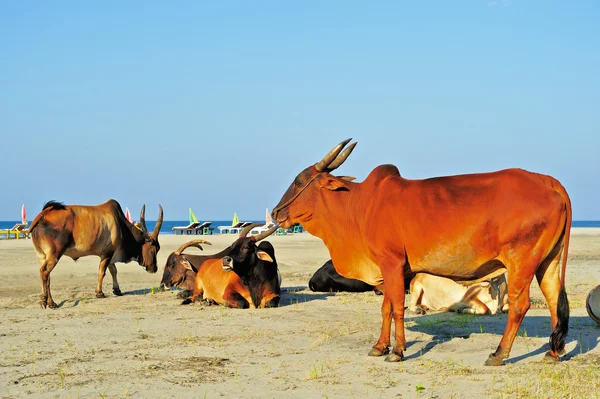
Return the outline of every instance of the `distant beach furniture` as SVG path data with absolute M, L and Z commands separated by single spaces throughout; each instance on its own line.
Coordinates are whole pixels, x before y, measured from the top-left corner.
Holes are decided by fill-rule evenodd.
M 23 238 L 31 238 L 29 233 L 27 229 L 27 223 L 23 224 L 24 223 L 19 223 L 14 226 L 10 229 L 4 229 L 0 230 L 0 237 L 4 236 L 3 238 L 9 239 L 12 238 L 18 239 Z
M 218 226 L 217 228 L 219 232 L 219 234 L 226 234 L 228 233 L 233 234 L 237 234 L 245 227 L 253 223 L 249 222 L 240 222 L 237 213 L 234 212 L 232 223 L 230 226 Z
M 255 235 L 255 234 L 259 234 L 266 231 L 270 229 L 276 225 L 272 219 L 270 214 L 268 210 L 266 207 L 265 224 L 261 226 L 255 228 L 251 230 L 250 234 Z
M 0 239 L 4 234 L 4 238 L 10 239 L 13 235 L 15 239 L 26 238 L 31 238 L 31 236 L 27 229 L 28 224 L 26 214 L 26 209 L 23 203 L 21 211 L 21 217 L 22 221 L 14 226 L 10 229 L 0 229 Z
M 174 234 L 187 234 L 204 235 L 208 235 L 212 234 L 213 228 L 209 226 L 211 226 L 212 222 L 206 222 L 200 223 L 197 219 L 191 208 L 189 208 L 189 218 L 190 224 L 187 226 L 177 226 L 172 228 Z
M 128 207 L 126 207 L 125 216 L 128 221 L 132 224 L 134 224 L 133 218 L 132 218 L 129 210 Z

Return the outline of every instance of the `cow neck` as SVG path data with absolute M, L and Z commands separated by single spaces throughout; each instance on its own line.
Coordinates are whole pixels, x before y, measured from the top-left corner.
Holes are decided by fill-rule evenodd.
M 353 183 L 348 184 L 348 191 L 331 191 L 326 189 L 322 189 L 316 204 L 314 213 L 311 220 L 302 223 L 303 227 L 310 233 L 322 239 L 327 247 L 331 250 L 337 247 L 336 243 L 347 241 L 350 238 L 360 240 L 360 227 L 355 216 L 364 214 L 364 210 L 358 209 L 355 199 L 360 184 Z

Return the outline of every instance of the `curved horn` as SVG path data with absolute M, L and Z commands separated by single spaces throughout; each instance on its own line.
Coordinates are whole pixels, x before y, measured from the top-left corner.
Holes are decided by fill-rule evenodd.
M 326 168 L 329 172 L 334 170 L 344 163 L 355 147 L 357 143 L 358 142 L 354 142 L 340 153 Z
M 275 226 L 264 232 L 256 235 L 255 237 L 254 235 L 256 242 L 257 242 L 269 236 L 275 232 L 278 228 L 278 225 L 275 225 Z
M 148 234 L 148 232 L 145 221 L 145 203 L 142 207 L 140 215 L 140 226 L 143 232 L 147 234 Z
M 204 250 L 200 244 L 202 244 L 213 245 L 209 242 L 204 240 L 193 240 L 184 244 L 175 251 L 174 252 L 175 255 L 181 255 L 182 252 L 189 247 L 196 247 L 200 249 L 200 250 Z
M 332 149 L 323 159 L 314 165 L 319 172 L 324 171 L 328 167 L 331 162 L 333 162 L 348 142 L 352 140 L 351 138 L 343 141 Z
M 258 223 L 254 223 L 243 228 L 240 233 L 239 238 L 243 238 L 246 237 L 251 230 L 256 227 L 262 226 L 264 224 Z
M 155 239 L 157 238 L 160 231 L 163 221 L 163 209 L 161 205 L 159 203 L 159 215 L 155 226 L 153 231 L 152 235 Z

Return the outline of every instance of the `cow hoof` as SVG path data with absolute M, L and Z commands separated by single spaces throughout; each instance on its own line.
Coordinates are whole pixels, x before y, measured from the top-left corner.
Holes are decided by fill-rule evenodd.
M 380 357 L 389 353 L 389 348 L 386 347 L 383 351 L 377 348 L 373 347 L 369 353 L 368 352 L 368 356 L 376 357 Z
M 123 296 L 123 293 L 119 290 L 121 289 L 113 289 L 113 291 L 114 295 L 119 296 Z
M 495 354 L 490 354 L 490 355 L 484 364 L 486 366 L 502 366 L 503 364 L 503 359 L 498 356 L 493 355 Z
M 403 354 L 398 354 L 394 352 L 391 352 L 384 360 L 387 362 L 401 362 L 403 359 Z
M 100 293 L 96 293 L 96 298 L 105 298 L 105 296 L 103 292 L 98 292 Z
M 42 309 L 46 309 L 46 307 L 47 305 L 45 300 L 43 300 L 39 302 L 40 305 Z
M 192 293 L 191 291 L 187 290 L 182 290 L 184 291 L 180 291 L 177 295 L 177 298 L 181 299 L 185 299 L 191 297 Z
M 47 303 L 47 307 L 53 309 L 57 308 L 58 306 L 54 301 L 50 301 L 52 302 Z
M 547 352 L 544 357 L 542 361 L 544 363 L 551 364 L 555 364 L 559 362 L 560 361 L 558 356 L 554 356 L 548 352 Z

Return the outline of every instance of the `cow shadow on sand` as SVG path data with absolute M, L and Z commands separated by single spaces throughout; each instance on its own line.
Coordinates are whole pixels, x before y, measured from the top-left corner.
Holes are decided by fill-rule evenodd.
M 279 306 L 282 307 L 294 305 L 301 303 L 309 302 L 319 300 L 325 300 L 329 297 L 335 295 L 335 293 L 318 293 L 310 291 L 307 286 L 295 286 L 293 287 L 283 287 L 281 290 L 281 297 Z
M 281 297 L 279 306 L 282 307 L 294 305 L 301 303 L 309 302 L 319 300 L 326 300 L 327 297 L 334 296 L 336 293 L 318 293 L 310 291 L 307 286 L 294 286 L 292 287 L 282 287 L 281 292 Z M 156 287 L 152 287 L 150 288 L 146 288 L 126 291 L 122 291 L 124 296 L 133 295 L 147 295 L 163 291 Z M 165 289 L 164 292 L 172 291 L 178 293 L 184 292 L 181 289 L 174 287 L 169 289 Z
M 460 315 L 453 313 L 441 313 L 419 316 L 415 316 L 407 313 L 405 320 L 407 330 L 426 334 L 432 336 L 430 339 L 407 341 L 407 348 L 416 345 L 423 345 L 419 350 L 406 356 L 406 360 L 418 358 L 433 349 L 436 345 L 451 341 L 456 338 L 468 339 L 474 334 L 493 334 L 497 336 L 492 340 L 494 347 L 489 353 L 493 352 L 500 341 L 505 329 L 507 318 L 506 314 L 491 316 Z M 568 359 L 574 356 L 586 353 L 596 348 L 600 342 L 600 328 L 588 316 L 571 316 L 569 322 L 569 330 L 565 345 L 570 348 L 570 343 L 576 342 L 575 346 L 567 353 L 563 359 Z M 551 322 L 549 316 L 526 316 L 521 325 L 516 340 L 522 337 L 538 337 L 548 341 L 551 331 Z M 516 363 L 524 359 L 546 353 L 549 349 L 550 344 L 546 343 L 530 352 L 506 359 L 504 363 Z

